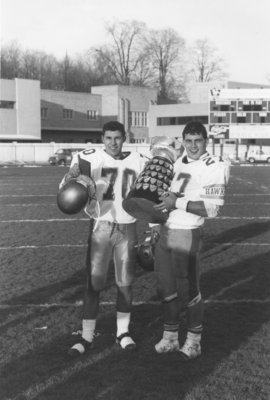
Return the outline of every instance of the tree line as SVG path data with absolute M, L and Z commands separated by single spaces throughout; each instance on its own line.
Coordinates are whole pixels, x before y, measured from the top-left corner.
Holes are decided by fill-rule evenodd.
M 186 41 L 173 29 L 154 30 L 147 27 L 145 23 L 138 21 L 119 21 L 115 20 L 105 26 L 108 39 L 105 44 L 98 47 L 91 47 L 83 53 L 72 58 L 67 53 L 61 61 L 53 55 L 39 50 L 23 50 L 18 42 L 12 42 L 2 47 L 1 62 L 1 75 L 3 79 L 23 78 L 40 80 L 42 89 L 49 89 L 82 92 L 90 92 L 90 86 L 116 84 L 153 87 L 158 89 L 158 103 L 181 102 L 187 102 L 187 91 L 189 84 L 195 81 L 204 82 L 216 79 L 226 78 L 225 63 L 218 51 L 207 38 L 196 40 L 192 46 L 187 46 Z

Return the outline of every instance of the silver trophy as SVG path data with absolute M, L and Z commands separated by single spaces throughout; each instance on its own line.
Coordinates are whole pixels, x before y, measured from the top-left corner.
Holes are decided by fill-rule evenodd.
M 174 144 L 174 140 L 164 136 L 153 138 L 150 145 L 150 150 L 152 157 L 146 165 L 144 169 L 135 181 L 134 185 L 127 197 L 122 204 L 125 211 L 137 219 L 152 223 L 161 223 L 166 221 L 168 217 L 168 213 L 166 212 L 157 211 L 153 206 L 160 203 L 159 197 L 169 190 L 173 175 L 173 165 L 177 157 Z

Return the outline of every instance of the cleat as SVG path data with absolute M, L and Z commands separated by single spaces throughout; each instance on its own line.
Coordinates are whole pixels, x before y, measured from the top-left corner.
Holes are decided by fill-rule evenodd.
M 135 349 L 136 348 L 136 344 L 132 338 L 131 337 L 129 333 L 130 332 L 127 332 L 122 334 L 116 338 L 116 342 L 121 348 L 122 349 L 127 351 L 131 351 Z
M 200 343 L 194 343 L 188 340 L 186 340 L 186 341 L 179 351 L 181 356 L 185 359 L 188 360 L 194 359 L 200 356 L 201 354 L 201 347 Z
M 175 351 L 179 351 L 179 344 L 178 337 L 178 333 L 164 331 L 163 336 L 163 338 L 155 345 L 155 349 L 158 354 L 174 352 Z
M 75 357 L 73 358 L 86 354 L 92 347 L 92 342 L 90 342 L 86 341 L 82 336 L 77 342 L 77 343 L 72 346 L 68 351 L 68 355 L 71 357 Z

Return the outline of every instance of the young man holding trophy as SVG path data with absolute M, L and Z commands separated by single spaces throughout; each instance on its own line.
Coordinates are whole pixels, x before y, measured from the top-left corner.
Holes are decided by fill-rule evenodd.
M 164 321 L 163 338 L 154 346 L 158 354 L 176 351 L 185 359 L 193 359 L 201 355 L 201 337 L 203 329 L 203 303 L 199 285 L 200 275 L 200 267 L 199 262 L 202 243 L 202 228 L 206 217 L 211 218 L 216 217 L 224 203 L 225 189 L 228 183 L 229 175 L 229 164 L 210 154 L 206 150 L 208 142 L 207 131 L 201 123 L 192 121 L 186 125 L 182 133 L 185 155 L 177 160 L 174 165 L 174 173 L 169 192 L 165 192 L 160 196 L 159 201 L 154 207 L 157 212 L 163 212 L 169 216 L 160 227 L 160 237 L 155 249 L 155 269 L 157 273 L 159 287 L 163 301 L 164 313 Z M 179 347 L 179 315 L 181 311 L 186 313 L 187 334 L 183 346 Z

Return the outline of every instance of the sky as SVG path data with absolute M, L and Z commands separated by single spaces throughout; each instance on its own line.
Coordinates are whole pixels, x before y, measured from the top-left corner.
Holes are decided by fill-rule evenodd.
M 259 83 L 270 83 L 270 52 L 270 0 L 132 0 L 0 0 L 1 6 L 0 12 L 1 18 L 1 46 L 9 44 L 14 41 L 18 42 L 24 50 L 42 50 L 61 59 L 67 54 L 71 56 L 82 54 L 90 47 L 105 44 L 109 40 L 104 27 L 115 19 L 122 21 L 129 21 L 134 20 L 146 23 L 147 27 L 151 29 L 162 29 L 171 28 L 177 31 L 180 36 L 185 39 L 187 45 L 191 45 L 198 39 L 207 38 L 213 46 L 217 48 L 219 53 L 225 61 L 230 80 L 242 82 Z

